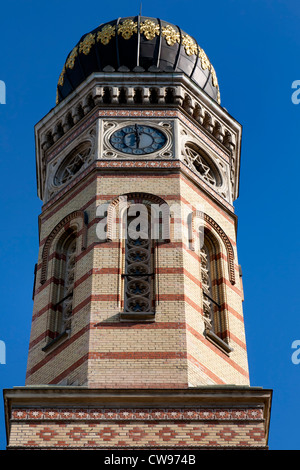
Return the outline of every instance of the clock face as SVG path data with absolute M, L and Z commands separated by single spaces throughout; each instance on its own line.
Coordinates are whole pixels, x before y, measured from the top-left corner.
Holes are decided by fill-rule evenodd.
M 155 152 L 162 148 L 166 144 L 167 139 L 164 133 L 157 129 L 144 125 L 139 125 L 135 124 L 124 127 L 113 133 L 110 139 L 111 145 L 117 150 L 130 155 L 143 155 Z

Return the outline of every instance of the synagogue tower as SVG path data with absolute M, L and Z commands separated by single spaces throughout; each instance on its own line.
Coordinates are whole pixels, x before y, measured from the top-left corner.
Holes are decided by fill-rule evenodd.
M 4 390 L 8 449 L 153 448 L 187 449 L 236 448 L 267 448 L 272 391 L 250 386 L 243 314 L 243 288 L 237 250 L 237 218 L 233 206 L 238 194 L 242 126 L 221 106 L 219 85 L 214 67 L 197 41 L 177 26 L 156 18 L 138 16 L 118 19 L 101 25 L 81 38 L 68 55 L 58 81 L 56 105 L 35 127 L 38 196 L 43 203 L 39 221 L 39 252 L 35 272 L 33 315 L 25 385 Z

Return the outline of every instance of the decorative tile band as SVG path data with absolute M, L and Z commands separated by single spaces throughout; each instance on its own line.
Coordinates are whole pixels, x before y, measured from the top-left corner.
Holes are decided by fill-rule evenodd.
M 259 408 L 188 408 L 141 409 L 125 408 L 120 409 L 110 408 L 99 408 L 95 409 L 81 408 L 80 409 L 68 408 L 61 409 L 35 408 L 30 409 L 20 408 L 13 409 L 11 419 L 14 420 L 123 420 L 156 420 L 204 421 L 208 420 L 227 421 L 254 421 L 263 420 L 263 410 L 260 406 Z

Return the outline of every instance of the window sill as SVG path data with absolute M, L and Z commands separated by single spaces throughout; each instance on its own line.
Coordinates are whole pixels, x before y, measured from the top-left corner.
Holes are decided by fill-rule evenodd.
M 154 321 L 155 319 L 155 312 L 120 312 L 120 321 Z
M 58 344 L 64 339 L 68 338 L 71 330 L 67 329 L 45 345 L 42 349 L 42 351 L 46 352 L 54 346 Z
M 233 351 L 233 348 L 232 348 L 224 341 L 212 331 L 210 330 L 206 330 L 204 334 L 207 339 L 224 352 L 228 355 L 229 355 L 229 353 Z

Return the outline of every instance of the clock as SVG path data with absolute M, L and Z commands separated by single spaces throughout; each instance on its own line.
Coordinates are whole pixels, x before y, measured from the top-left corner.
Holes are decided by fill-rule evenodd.
M 155 128 L 145 125 L 132 124 L 122 128 L 116 131 L 111 135 L 110 140 L 111 145 L 118 151 L 131 155 L 141 155 L 150 154 L 159 150 L 166 144 L 167 140 L 166 135 L 161 131 Z

